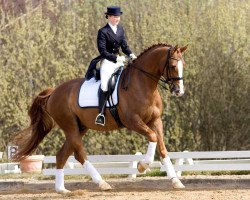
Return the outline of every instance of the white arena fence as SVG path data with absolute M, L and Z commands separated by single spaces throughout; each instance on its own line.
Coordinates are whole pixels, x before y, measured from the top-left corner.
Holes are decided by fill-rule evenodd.
M 222 151 L 200 152 L 169 152 L 169 155 L 173 162 L 175 170 L 178 176 L 181 176 L 182 171 L 224 171 L 243 170 L 245 171 L 250 170 L 250 151 Z M 96 167 L 97 171 L 101 174 L 123 174 L 135 178 L 137 174 L 141 174 L 137 170 L 137 163 L 141 160 L 146 156 L 139 153 L 134 154 L 136 155 L 92 155 L 88 156 L 88 160 Z M 65 166 L 64 171 L 65 175 L 73 175 L 86 174 L 86 172 L 78 161 L 75 160 L 73 156 L 70 156 Z M 43 169 L 43 175 L 55 175 L 56 169 L 55 170 L 56 156 L 45 156 L 43 163 L 46 164 L 50 164 L 47 166 L 54 166 L 51 168 Z M 154 161 L 150 166 L 150 168 L 160 168 L 160 171 L 166 171 L 164 166 L 162 165 L 160 161 Z

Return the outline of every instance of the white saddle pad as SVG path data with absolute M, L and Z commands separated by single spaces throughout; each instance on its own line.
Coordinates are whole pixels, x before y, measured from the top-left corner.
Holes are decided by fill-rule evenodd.
M 98 107 L 98 92 L 101 82 L 102 81 L 96 81 L 95 78 L 93 78 L 89 80 L 84 82 L 81 87 L 80 89 L 78 101 L 79 106 L 83 108 L 84 107 Z M 115 89 L 112 95 L 112 97 L 114 105 L 118 105 L 118 93 L 117 89 L 119 84 L 120 76 L 119 76 L 116 84 Z M 109 104 L 108 100 L 106 105 L 107 107 L 114 106 Z M 109 99 L 111 103 L 112 102 L 111 97 Z

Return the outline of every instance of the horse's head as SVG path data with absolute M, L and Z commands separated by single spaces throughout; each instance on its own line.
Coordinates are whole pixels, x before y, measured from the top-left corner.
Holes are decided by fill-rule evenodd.
M 163 76 L 168 84 L 169 84 L 171 94 L 178 97 L 183 95 L 184 93 L 183 74 L 183 68 L 185 64 L 182 54 L 187 48 L 187 46 L 179 48 L 177 44 L 175 47 L 172 47 L 168 50 L 166 62 L 164 67 Z

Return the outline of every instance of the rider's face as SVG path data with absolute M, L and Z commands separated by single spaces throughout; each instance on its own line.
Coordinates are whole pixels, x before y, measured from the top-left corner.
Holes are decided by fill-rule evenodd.
M 119 24 L 120 18 L 120 16 L 108 16 L 108 19 L 110 23 L 114 26 Z

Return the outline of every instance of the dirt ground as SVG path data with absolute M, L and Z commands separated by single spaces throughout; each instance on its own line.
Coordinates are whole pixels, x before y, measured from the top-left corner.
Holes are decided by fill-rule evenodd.
M 186 200 L 250 200 L 250 175 L 232 176 L 187 176 L 182 178 L 182 182 L 185 184 L 186 188 L 182 190 L 176 190 L 172 189 L 170 182 L 166 177 L 140 177 L 135 179 L 123 178 L 114 178 L 104 179 L 114 188 L 110 191 L 103 192 L 99 190 L 97 186 L 91 181 L 86 179 L 78 180 L 65 180 L 65 188 L 72 190 L 71 194 L 64 195 L 58 194 L 54 191 L 54 180 L 43 181 L 39 180 L 14 179 L 0 180 L 0 199 L 7 199 L 5 200 L 18 199 L 28 200 L 41 199 L 45 200 L 54 199 L 81 199 L 110 200 L 162 200 L 160 199 Z

